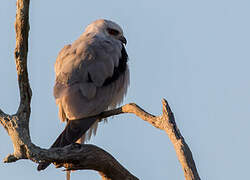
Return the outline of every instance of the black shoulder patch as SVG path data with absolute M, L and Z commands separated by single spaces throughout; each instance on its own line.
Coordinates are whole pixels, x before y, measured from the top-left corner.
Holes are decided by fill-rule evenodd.
M 104 81 L 103 86 L 106 86 L 117 80 L 125 71 L 127 67 L 128 55 L 124 46 L 125 45 L 121 45 L 123 46 L 121 52 L 121 58 L 119 59 L 119 63 L 118 67 L 115 67 L 114 70 L 112 77 L 109 77 Z

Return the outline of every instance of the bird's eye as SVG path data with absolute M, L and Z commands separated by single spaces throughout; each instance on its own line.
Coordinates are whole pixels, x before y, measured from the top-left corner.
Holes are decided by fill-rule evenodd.
M 109 28 L 107 29 L 109 34 L 112 35 L 117 36 L 119 33 L 120 32 L 114 29 Z

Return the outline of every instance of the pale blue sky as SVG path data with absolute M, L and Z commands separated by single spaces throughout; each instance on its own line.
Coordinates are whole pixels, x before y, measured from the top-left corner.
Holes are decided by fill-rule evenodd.
M 161 113 L 161 98 L 167 98 L 175 114 L 177 123 L 181 131 L 192 151 L 201 179 L 220 180 L 248 179 L 249 175 L 249 156 L 250 146 L 249 142 L 250 112 L 250 23 L 250 1 L 244 0 L 212 0 L 208 1 L 192 0 L 186 1 L 182 0 L 176 1 L 163 0 L 147 1 L 120 1 L 114 0 L 99 1 L 95 0 L 89 1 L 54 1 L 44 0 L 42 1 L 31 1 L 30 8 L 30 37 L 28 62 L 31 87 L 33 91 L 32 112 L 30 126 L 31 136 L 34 143 L 42 147 L 49 147 L 65 126 L 58 121 L 57 111 L 52 92 L 54 80 L 54 73 L 53 66 L 58 52 L 65 44 L 70 43 L 79 37 L 86 25 L 96 19 L 103 18 L 114 20 L 123 27 L 128 42 L 127 49 L 130 59 L 129 63 L 131 71 L 131 84 L 124 103 L 135 102 L 150 112 L 157 115 Z M 100 124 L 98 134 L 89 142 L 104 148 L 120 161 L 128 170 L 141 179 L 146 180 L 174 179 L 179 180 L 184 178 L 183 173 L 172 145 L 164 132 L 156 129 L 133 115 L 121 115 L 111 119 L 108 124 Z M 14 30 L 15 10 L 15 1 L 3 0 L 0 7 L 0 20 L 1 24 L 0 33 L 0 80 L 1 84 L 0 97 L 0 106 L 7 114 L 16 112 L 19 100 L 13 52 L 15 47 L 15 34 Z M 46 179 L 63 179 L 65 175 L 62 171 L 51 166 L 45 172 L 37 172 L 35 163 L 25 160 L 10 164 L 0 163 L 0 170 L 1 178 L 13 180 L 18 178 L 39 180 Z M 13 151 L 11 140 L 1 126 L 0 131 L 0 160 Z M 92 171 L 79 171 L 72 174 L 72 180 L 85 179 L 95 180 L 100 179 L 99 175 Z

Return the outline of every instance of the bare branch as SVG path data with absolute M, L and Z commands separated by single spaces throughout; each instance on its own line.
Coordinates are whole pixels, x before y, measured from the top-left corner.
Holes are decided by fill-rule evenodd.
M 119 180 L 123 179 L 138 180 L 138 178 L 137 178 L 130 173 L 123 167 L 119 164 L 119 162 L 108 153 L 100 148 L 93 145 L 92 145 L 73 144 L 63 149 L 70 152 L 64 155 L 64 162 L 66 161 L 68 163 L 56 163 L 57 167 L 59 167 L 63 166 L 67 168 L 67 170 L 73 170 L 90 169 L 98 171 L 105 179 Z
M 25 158 L 23 155 L 23 159 L 29 159 L 35 162 L 41 162 L 41 160 L 49 161 L 54 163 L 58 169 L 63 166 L 68 170 L 80 170 L 89 169 L 98 171 L 103 177 L 113 180 L 129 179 L 130 180 L 139 180 L 134 176 L 127 170 L 111 155 L 109 153 L 98 147 L 93 145 L 72 143 L 74 144 L 66 146 L 63 148 L 53 148 L 48 150 L 42 149 L 36 146 L 32 145 L 28 148 Z M 7 163 L 14 162 L 20 159 L 14 156 L 16 155 L 10 155 L 5 158 L 4 162 Z
M 17 0 L 16 21 L 15 20 L 16 40 L 16 46 L 14 54 L 15 54 L 15 59 L 17 72 L 19 88 L 20 92 L 20 104 L 18 109 L 18 113 L 25 112 L 25 116 L 28 116 L 24 119 L 29 122 L 30 110 L 30 104 L 32 93 L 29 83 L 27 67 L 28 42 L 29 28 L 30 30 L 29 23 L 29 5 L 30 1 L 28 0 Z
M 166 132 L 174 146 L 178 158 L 182 166 L 184 173 L 185 178 L 188 180 L 199 180 L 200 178 L 197 171 L 194 160 L 193 161 L 192 153 L 189 148 L 179 130 L 176 124 L 173 112 L 172 112 L 170 107 L 164 98 L 162 102 L 163 104 L 163 114 L 160 116 L 155 116 L 148 113 L 137 105 L 133 103 L 127 104 L 121 107 L 112 110 L 106 111 L 94 117 L 99 119 L 121 114 L 124 113 L 132 113 L 151 124 L 155 127 L 163 130 Z M 76 163 L 78 164 L 71 163 L 70 166 L 66 163 L 61 165 L 70 170 L 81 169 L 87 169 L 81 162 Z M 74 156 L 69 155 L 69 159 L 73 162 L 82 155 L 77 153 L 73 155 Z M 85 161 L 87 160 L 82 159 L 84 163 L 90 163 Z
M 177 156 L 182 166 L 184 173 L 185 178 L 188 180 L 199 180 L 200 178 L 193 159 L 192 154 L 192 153 L 189 148 L 179 130 L 176 124 L 175 120 L 174 115 L 167 101 L 168 100 L 163 99 L 162 101 L 163 107 L 163 114 L 160 116 L 155 116 L 151 114 L 148 113 L 137 105 L 133 103 L 127 104 L 119 108 L 101 113 L 101 114 L 95 117 L 100 118 L 106 118 L 110 116 L 116 115 L 124 113 L 132 113 L 151 124 L 155 127 L 165 131 L 169 137 L 171 141 L 174 146 Z

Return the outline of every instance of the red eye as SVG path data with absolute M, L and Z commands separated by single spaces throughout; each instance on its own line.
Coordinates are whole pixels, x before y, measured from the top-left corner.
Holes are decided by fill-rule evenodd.
M 112 35 L 117 36 L 119 33 L 120 32 L 114 29 L 109 28 L 107 29 L 109 34 Z

